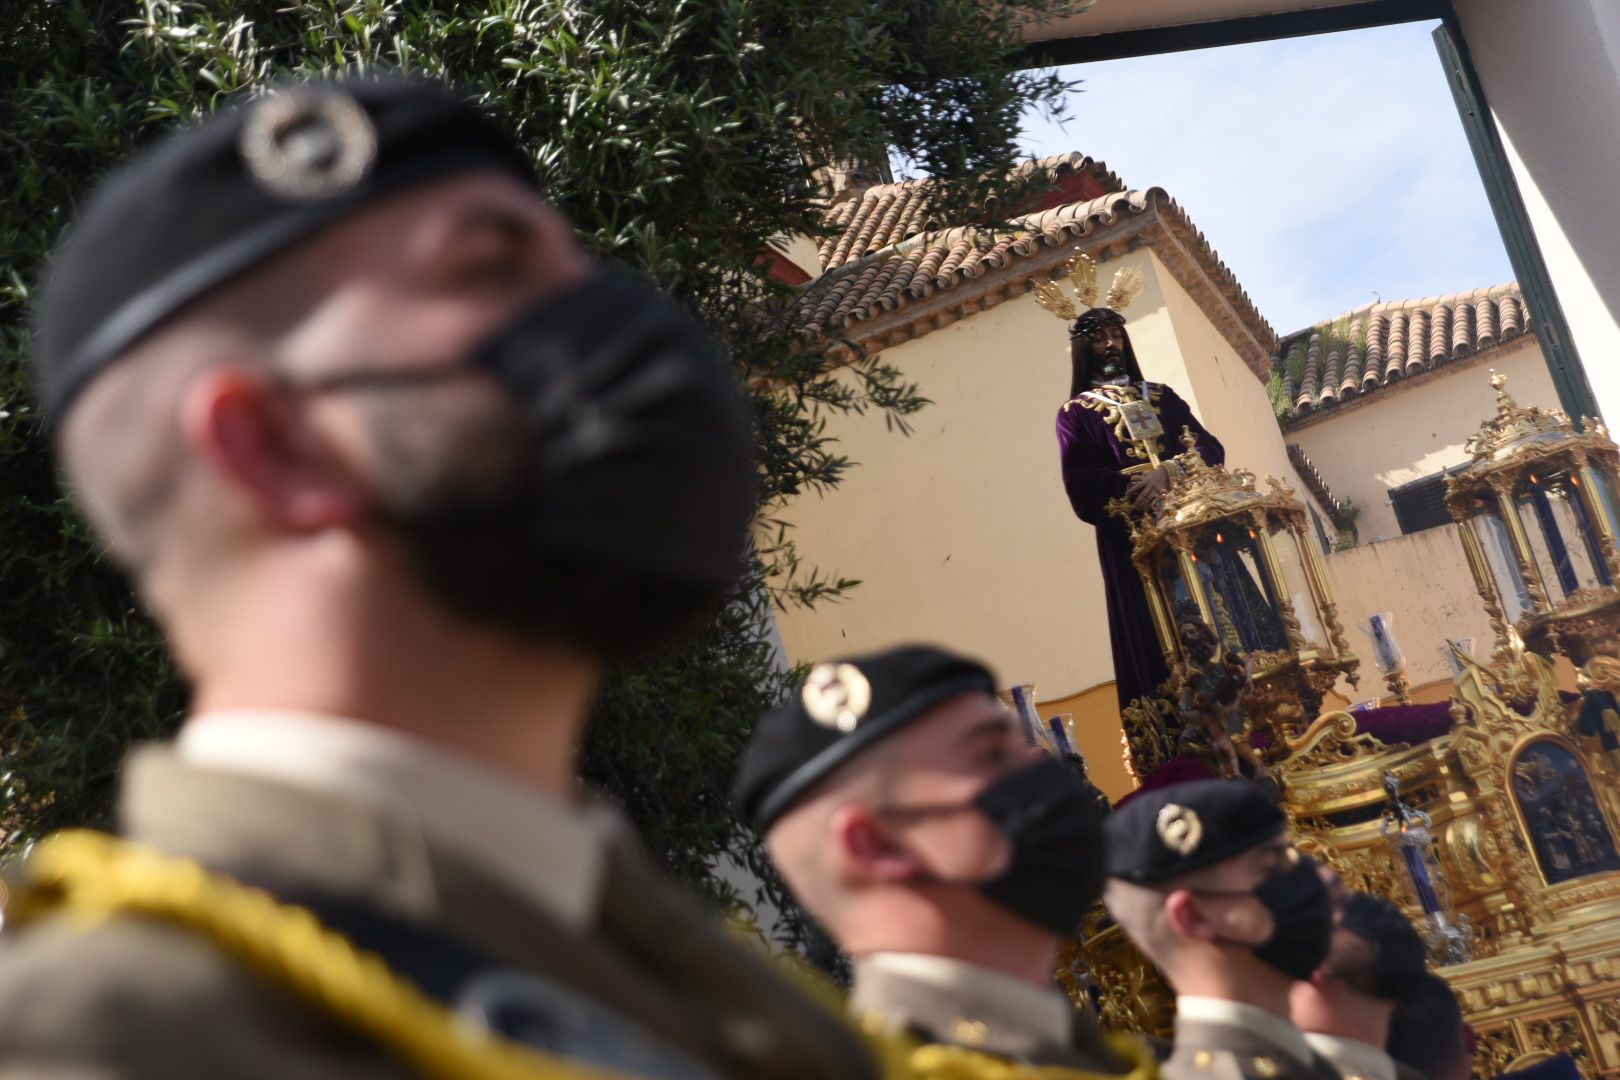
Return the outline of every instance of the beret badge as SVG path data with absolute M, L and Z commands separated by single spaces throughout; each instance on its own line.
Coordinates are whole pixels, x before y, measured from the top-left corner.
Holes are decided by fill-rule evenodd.
M 1156 819 L 1156 831 L 1162 843 L 1172 851 L 1181 856 L 1191 855 L 1197 849 L 1203 839 L 1203 826 L 1198 814 L 1192 809 L 1170 802 L 1161 808 Z
M 250 174 L 265 190 L 281 198 L 303 200 L 327 198 L 344 193 L 362 181 L 371 170 L 377 155 L 377 134 L 364 108 L 352 97 L 334 88 L 301 87 L 275 92 L 251 106 L 240 132 L 238 149 Z
M 801 691 L 801 700 L 806 713 L 815 723 L 846 733 L 853 731 L 870 706 L 872 697 L 870 683 L 857 667 L 848 663 L 822 663 L 812 670 Z

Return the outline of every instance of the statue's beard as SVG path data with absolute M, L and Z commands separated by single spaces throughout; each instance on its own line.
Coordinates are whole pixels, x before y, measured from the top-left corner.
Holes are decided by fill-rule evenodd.
M 1094 385 L 1118 386 L 1127 384 L 1130 380 L 1130 375 L 1126 365 L 1123 351 L 1116 349 L 1109 349 L 1100 356 L 1101 362 L 1092 381 Z

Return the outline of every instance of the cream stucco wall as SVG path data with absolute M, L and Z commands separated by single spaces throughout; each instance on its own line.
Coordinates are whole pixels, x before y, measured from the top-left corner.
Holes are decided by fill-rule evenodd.
M 812 278 L 819 276 L 822 272 L 817 242 L 808 237 L 797 233 L 789 236 L 779 237 L 772 241 L 772 248 L 782 257 Z
M 1285 443 L 1279 436 L 1275 416 L 1263 384 L 1190 296 L 1180 288 L 1167 290 L 1168 310 L 1175 333 L 1176 349 L 1184 374 L 1172 382 L 1193 407 L 1193 411 L 1222 442 L 1230 466 L 1249 470 L 1263 481 L 1273 475 L 1292 485 L 1303 500 L 1311 501 L 1288 458 Z
M 1362 543 L 1401 535 L 1389 493 L 1394 488 L 1467 461 L 1464 442 L 1478 432 L 1481 422 L 1496 414 L 1495 395 L 1488 378 L 1492 368 L 1509 376 L 1508 391 L 1522 404 L 1557 408 L 1557 395 L 1540 349 L 1528 335 L 1481 358 L 1479 362 L 1440 374 L 1425 382 L 1380 389 L 1361 406 L 1326 415 L 1322 420 L 1287 434 L 1286 440 L 1298 443 L 1315 464 L 1336 496 L 1350 500 L 1360 510 L 1356 527 Z
M 1364 625 L 1372 613 L 1391 612 L 1393 636 L 1405 654 L 1409 680 L 1414 687 L 1450 677 L 1450 668 L 1441 650 L 1446 639 L 1475 638 L 1475 656 L 1486 657 L 1495 640 L 1455 528 L 1441 527 L 1329 554 L 1324 560 L 1352 650 L 1362 659 L 1359 693 L 1341 682 L 1339 690 L 1357 702 L 1387 693 L 1375 665 L 1373 645 Z

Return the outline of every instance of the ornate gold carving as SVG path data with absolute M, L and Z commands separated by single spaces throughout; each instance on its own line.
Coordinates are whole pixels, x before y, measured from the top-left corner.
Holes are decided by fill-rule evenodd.
M 1350 713 L 1339 711 L 1324 714 L 1311 724 L 1301 737 L 1288 743 L 1289 757 L 1279 765 L 1284 775 L 1341 764 L 1386 750 L 1386 745 L 1369 735 L 1358 734 L 1357 719 Z M 1357 791 L 1366 790 L 1366 779 L 1358 779 L 1351 790 Z
M 1577 683 L 1581 690 L 1596 690 L 1620 694 L 1620 660 L 1612 656 L 1595 656 L 1585 664 L 1577 674 Z
M 1505 1067 L 1522 1053 L 1518 1037 L 1511 1025 L 1504 1025 L 1498 1028 L 1476 1031 L 1475 1076 L 1494 1077 L 1500 1075 Z
M 1457 700 L 1470 719 L 1455 730 L 1452 742 L 1466 773 L 1475 785 L 1483 829 L 1481 849 L 1514 905 L 1536 922 L 1549 918 L 1540 884 L 1541 878 L 1517 819 L 1507 773 L 1515 747 L 1528 728 L 1561 731 L 1564 725 L 1552 663 L 1523 649 L 1514 642 L 1486 669 L 1460 650 L 1456 651 L 1465 669 L 1457 684 Z
M 1105 914 L 1100 903 L 1083 926 L 1080 938 L 1057 972 L 1057 979 L 1074 1002 L 1086 1008 L 1091 1005 L 1088 986 L 1097 990 L 1099 1018 L 1104 1029 L 1153 1036 L 1169 1033 L 1174 1017 L 1174 995 L 1154 967 L 1142 958 L 1117 925 L 1105 922 Z
M 1611 999 L 1593 1003 L 1589 1007 L 1595 1030 L 1600 1034 L 1607 1033 L 1620 1034 L 1620 999 Z
M 1590 1077 L 1594 1075 L 1584 1032 L 1579 1017 L 1572 1015 L 1564 1015 L 1530 1022 L 1525 1025 L 1525 1032 L 1530 1049 L 1569 1054 L 1575 1061 L 1583 1076 Z
M 1620 592 L 1605 588 L 1591 588 L 1577 591 L 1545 612 L 1528 617 L 1523 624 L 1527 648 L 1545 654 L 1555 651 L 1563 653 L 1579 668 L 1596 659 L 1608 659 L 1611 664 L 1620 664 L 1615 658 L 1620 656 Z
M 1404 670 L 1398 668 L 1388 672 L 1385 676 L 1386 686 L 1399 704 L 1406 705 L 1412 704 L 1410 693 L 1410 683 Z

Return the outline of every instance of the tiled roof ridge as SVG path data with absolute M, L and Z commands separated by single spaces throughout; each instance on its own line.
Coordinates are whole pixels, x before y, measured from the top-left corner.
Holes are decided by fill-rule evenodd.
M 1522 295 L 1517 280 L 1507 283 L 1456 292 L 1440 296 L 1386 301 L 1375 301 L 1279 337 L 1283 346 L 1311 332 L 1330 328 L 1339 323 L 1361 316 L 1384 314 L 1398 310 L 1408 311 L 1440 305 L 1452 306 L 1465 299 L 1473 302 L 1486 297 L 1495 298 L 1510 294 L 1522 301 Z
M 801 324 L 811 333 L 843 338 L 850 348 L 889 347 L 1026 292 L 1037 274 L 1053 275 L 1084 238 L 1088 252 L 1101 261 L 1143 245 L 1151 247 L 1262 380 L 1267 355 L 1276 348 L 1276 336 L 1230 270 L 1167 192 L 1158 187 L 1113 193 L 1044 210 L 1013 220 L 1014 231 L 995 233 L 966 226 L 914 236 L 831 271 L 809 285 L 800 300 Z M 982 282 L 980 288 L 962 289 L 966 282 Z
M 1282 338 L 1271 358 L 1272 368 L 1281 368 L 1281 388 L 1287 407 L 1285 425 L 1391 386 L 1403 379 L 1427 372 L 1516 339 L 1530 331 L 1530 315 L 1516 281 L 1439 296 L 1371 303 Z
M 1334 524 L 1341 532 L 1353 532 L 1355 519 L 1348 513 L 1345 503 L 1334 495 L 1325 478 L 1298 443 L 1288 443 L 1286 447 L 1289 458 L 1302 482 L 1322 507 L 1326 510 Z
M 856 196 L 834 206 L 829 213 L 829 224 L 840 231 L 823 238 L 818 245 L 818 254 L 823 271 L 835 269 L 925 231 L 929 224 L 927 191 L 933 181 L 927 177 L 871 186 Z M 1018 163 L 1007 175 L 1010 186 L 1025 181 L 1042 169 L 1057 177 L 1086 171 L 1109 192 L 1125 190 L 1124 182 L 1103 163 L 1076 151 Z M 990 199 L 987 208 L 997 200 Z

